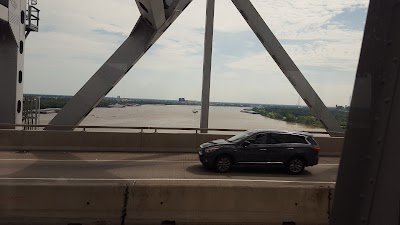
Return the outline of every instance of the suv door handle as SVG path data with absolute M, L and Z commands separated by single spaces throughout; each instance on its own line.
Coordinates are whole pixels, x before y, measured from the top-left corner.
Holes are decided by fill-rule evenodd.
M 261 151 L 266 151 L 268 149 L 258 149 Z
M 294 150 L 294 148 L 286 148 L 289 150 Z

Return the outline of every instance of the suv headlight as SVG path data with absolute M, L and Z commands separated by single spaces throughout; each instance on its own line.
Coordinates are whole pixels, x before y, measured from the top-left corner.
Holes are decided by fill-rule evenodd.
M 205 153 L 211 153 L 219 149 L 221 147 L 218 146 L 214 146 L 216 147 L 212 147 L 205 149 Z

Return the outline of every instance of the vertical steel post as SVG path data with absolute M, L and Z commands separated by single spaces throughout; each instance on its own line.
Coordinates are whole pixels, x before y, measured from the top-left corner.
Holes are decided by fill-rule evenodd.
M 36 114 L 37 121 L 36 124 L 39 125 L 40 123 L 40 116 L 41 102 L 41 98 L 39 95 L 38 100 Z M 37 129 L 39 129 L 38 127 Z
M 209 120 L 209 112 L 210 90 L 211 74 L 212 56 L 213 34 L 214 20 L 215 0 L 207 0 L 206 13 L 205 33 L 204 48 L 203 74 L 202 91 L 201 105 L 201 109 L 200 128 L 207 129 Z M 207 130 L 201 130 L 201 133 L 207 133 Z
M 26 0 L 13 1 L 15 0 L 9 2 L 4 0 L 0 7 L 0 71 L 0 100 L 1 104 L 0 111 L 0 123 L 15 124 L 22 124 L 23 92 L 24 61 L 25 47 L 25 16 Z
M 356 77 L 344 146 L 338 174 L 334 197 L 332 214 L 330 221 L 330 225 L 341 225 L 345 224 L 360 225 L 375 224 L 400 224 L 400 181 L 399 176 L 400 166 L 399 162 L 400 154 L 398 141 L 400 124 L 400 5 L 398 0 L 371 0 L 368 12 L 363 41 Z

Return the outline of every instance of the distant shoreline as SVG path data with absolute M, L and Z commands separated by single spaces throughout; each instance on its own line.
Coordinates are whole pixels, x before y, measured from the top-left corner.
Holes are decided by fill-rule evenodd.
M 263 106 L 261 107 L 253 107 L 252 111 L 256 112 L 265 117 L 276 120 L 284 121 L 288 123 L 300 124 L 312 128 L 324 128 L 321 122 L 311 114 L 309 108 L 305 107 L 291 107 L 269 106 Z M 330 109 L 330 111 L 343 129 L 347 126 L 348 112 L 346 111 L 335 109 Z
M 152 105 L 192 105 L 201 106 L 201 102 L 188 100 L 188 101 L 171 100 L 149 99 L 120 98 L 109 97 L 105 97 L 96 107 L 107 107 L 114 104 L 129 104 Z M 41 105 L 41 109 L 50 108 L 63 108 L 68 101 L 72 98 L 72 96 L 58 95 L 48 95 L 24 94 L 24 96 L 36 96 L 40 97 Z M 299 107 L 295 105 L 270 104 L 247 103 L 227 102 L 210 102 L 210 106 L 219 106 L 242 107 L 250 108 L 259 107 L 271 106 L 294 107 Z M 327 108 L 332 108 L 331 106 Z
M 200 102 L 187 100 L 188 101 L 170 100 L 143 99 L 118 98 L 112 98 L 106 97 L 95 107 L 109 107 L 117 104 L 126 106 L 131 104 L 148 105 L 191 105 L 200 106 L 201 104 Z M 73 96 L 62 96 L 40 95 L 24 95 L 27 96 L 40 96 L 41 109 L 52 108 L 63 108 L 72 97 Z M 210 102 L 210 106 L 220 106 L 243 107 L 254 107 L 261 106 L 264 104 L 244 103 L 240 103 L 218 102 Z

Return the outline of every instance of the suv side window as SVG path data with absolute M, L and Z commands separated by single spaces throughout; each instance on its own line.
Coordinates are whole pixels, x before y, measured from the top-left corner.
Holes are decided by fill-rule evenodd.
M 319 145 L 317 143 L 313 138 L 313 137 L 308 136 L 307 138 L 308 142 L 309 142 L 313 145 Z
M 260 134 L 257 134 L 251 137 L 246 141 L 248 141 L 252 144 L 266 144 L 267 142 L 267 135 L 263 133 L 258 133 Z
M 303 136 L 294 135 L 288 134 L 281 134 L 271 133 L 269 136 L 267 144 L 272 144 L 291 143 L 296 143 L 307 144 L 307 142 Z

